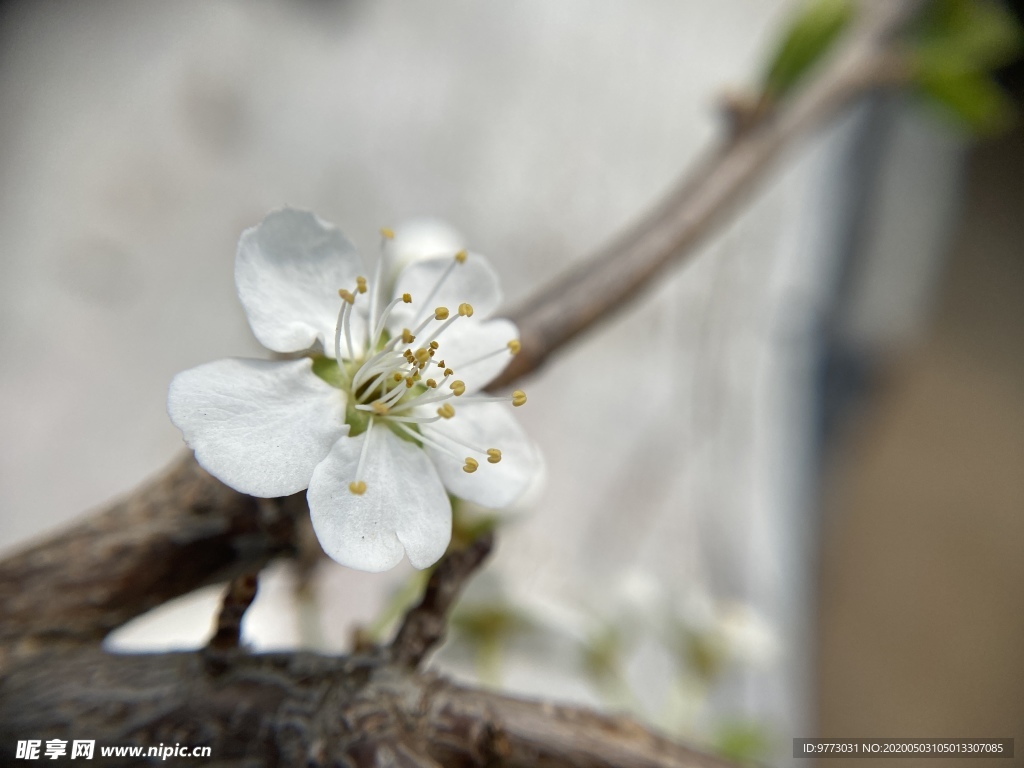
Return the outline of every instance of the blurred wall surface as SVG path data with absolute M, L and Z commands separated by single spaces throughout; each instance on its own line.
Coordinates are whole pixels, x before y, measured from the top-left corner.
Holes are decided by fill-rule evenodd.
M 824 737 L 1015 737 L 1018 765 L 1024 738 L 1024 556 L 1024 248 L 1024 130 L 1016 133 L 981 145 L 971 156 L 965 208 L 930 329 L 912 352 L 884 366 L 873 397 L 860 405 L 839 438 L 828 474 L 820 599 L 819 732 Z M 871 765 L 875 761 L 822 761 L 840 766 Z M 993 760 L 964 760 L 954 764 L 986 766 Z M 904 760 L 901 765 L 932 765 L 933 761 Z

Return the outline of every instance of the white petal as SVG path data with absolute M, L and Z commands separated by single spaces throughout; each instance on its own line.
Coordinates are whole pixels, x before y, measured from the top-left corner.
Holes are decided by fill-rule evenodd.
M 339 563 L 357 569 L 376 572 L 392 568 L 401 561 L 404 549 L 413 565 L 421 569 L 433 564 L 444 554 L 451 537 L 451 506 L 447 495 L 429 458 L 421 448 L 398 437 L 386 427 L 377 425 L 357 437 L 340 439 L 314 472 L 307 495 L 314 529 L 325 552 Z M 368 435 L 370 442 L 361 472 L 357 478 L 357 468 L 363 443 Z M 350 493 L 349 484 L 357 479 L 367 483 L 363 495 Z
M 457 412 L 453 418 L 439 421 L 423 427 L 425 435 L 448 447 L 459 457 L 473 456 L 479 463 L 478 470 L 467 474 L 462 468 L 463 462 L 433 448 L 427 448 L 445 486 L 452 494 L 485 507 L 502 508 L 511 505 L 528 487 L 541 468 L 541 458 L 536 448 L 526 435 L 511 412 L 512 406 L 501 403 L 483 403 L 460 405 L 457 398 L 450 401 Z M 488 463 L 486 456 L 461 447 L 443 436 L 448 436 L 482 449 L 497 448 L 502 452 L 501 462 L 495 464 Z
M 423 217 L 404 222 L 393 230 L 394 237 L 385 242 L 384 252 L 388 261 L 388 267 L 392 280 L 408 265 L 416 261 L 437 257 L 452 257 L 466 246 L 462 234 L 446 223 L 438 219 Z
M 510 320 L 500 318 L 481 322 L 474 318 L 461 318 L 451 325 L 437 340 L 439 345 L 436 356 L 454 371 L 454 377 L 464 382 L 469 392 L 479 391 L 496 377 L 510 362 L 512 355 L 507 346 L 509 341 L 518 338 L 518 329 Z
M 398 304 L 388 323 L 390 330 L 400 331 L 402 327 L 410 327 L 429 316 L 437 307 L 445 306 L 454 314 L 462 302 L 472 305 L 476 318 L 486 318 L 498 308 L 503 299 L 498 276 L 485 257 L 470 253 L 464 263 L 456 263 L 448 277 L 434 290 L 442 276 L 454 262 L 453 257 L 426 259 L 413 262 L 397 278 L 393 295 L 397 297 L 408 292 L 412 298 L 412 305 Z
M 235 263 L 235 278 L 237 290 L 255 337 L 266 347 L 277 352 L 292 352 L 308 349 L 318 339 L 323 343 L 325 354 L 334 357 L 334 333 L 341 304 L 338 292 L 341 287 L 354 292 L 357 275 L 365 273 L 354 246 L 338 229 L 320 220 L 312 213 L 286 208 L 269 214 L 260 224 L 245 231 L 240 238 Z
M 173 423 L 182 431 L 186 442 L 195 452 L 199 464 L 224 483 L 241 492 L 260 497 L 279 497 L 307 488 L 315 466 L 328 454 L 332 444 L 349 429 L 344 422 L 345 399 L 343 393 L 312 374 L 312 360 L 305 359 L 284 362 L 232 359 L 216 361 L 179 373 L 171 382 L 168 395 L 168 412 Z

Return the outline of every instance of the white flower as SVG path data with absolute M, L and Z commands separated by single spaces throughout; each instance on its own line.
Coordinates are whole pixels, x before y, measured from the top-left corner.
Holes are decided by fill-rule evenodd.
M 451 536 L 450 493 L 486 507 L 499 508 L 513 503 L 540 469 L 540 457 L 513 417 L 507 404 L 520 405 L 527 399 L 520 390 L 505 398 L 476 394 L 504 368 L 519 346 L 515 324 L 503 319 L 486 319 L 502 301 L 497 276 L 485 258 L 462 250 L 424 259 L 406 234 L 396 239 L 416 256 L 394 280 L 387 281 L 388 270 L 379 259 L 374 280 L 363 278 L 360 257 L 342 232 L 307 212 L 284 208 L 241 236 L 235 263 L 236 288 L 256 338 L 278 354 L 314 350 L 305 357 L 284 361 L 226 359 L 178 373 L 169 387 L 168 413 L 203 467 L 235 490 L 262 498 L 288 495 L 306 488 L 313 526 L 325 551 L 340 564 L 379 572 L 397 565 L 405 552 L 418 569 L 431 565 L 444 553 Z

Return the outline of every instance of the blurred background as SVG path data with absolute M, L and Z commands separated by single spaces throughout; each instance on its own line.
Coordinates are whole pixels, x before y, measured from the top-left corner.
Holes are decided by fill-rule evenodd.
M 565 352 L 526 384 L 530 405 L 518 412 L 547 457 L 546 475 L 520 508 L 503 516 L 499 551 L 467 595 L 438 664 L 451 674 L 521 692 L 634 711 L 663 729 L 730 754 L 788 763 L 792 736 L 1017 737 L 1021 749 L 1024 723 L 1024 514 L 1024 137 L 1019 128 L 983 139 L 911 95 L 868 98 L 795 147 L 738 216 L 632 309 Z M 68 523 L 154 477 L 183 447 L 164 410 L 167 382 L 179 370 L 225 356 L 262 356 L 233 292 L 233 254 L 239 233 L 282 204 L 305 208 L 340 226 L 373 260 L 380 227 L 427 214 L 450 222 L 497 265 L 510 303 L 523 298 L 622 229 L 660 198 L 723 129 L 722 96 L 757 82 L 797 3 L 760 0 L 574 0 L 507 3 L 279 0 L 158 3 L 99 0 L 67 4 L 37 0 L 0 4 L 0 432 L 0 540 L 7 552 Z M 417 584 L 411 567 L 371 576 L 325 562 L 302 590 L 290 564 L 269 569 L 245 632 L 256 648 L 308 647 L 340 653 L 358 626 L 377 633 Z M 120 629 L 110 645 L 124 650 L 199 646 L 206 638 L 220 590 L 211 587 Z

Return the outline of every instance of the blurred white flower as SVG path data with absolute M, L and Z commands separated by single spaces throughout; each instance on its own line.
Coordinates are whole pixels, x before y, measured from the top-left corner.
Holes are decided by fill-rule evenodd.
M 255 336 L 267 348 L 280 354 L 315 350 L 305 358 L 283 361 L 226 359 L 181 372 L 170 383 L 167 412 L 204 468 L 237 491 L 269 498 L 306 489 L 314 529 L 325 551 L 342 565 L 378 572 L 398 565 L 404 552 L 415 567 L 429 567 L 444 553 L 451 537 L 450 493 L 486 507 L 501 508 L 516 501 L 542 466 L 539 455 L 506 406 L 525 403 L 522 391 L 500 398 L 476 393 L 499 373 L 519 347 L 515 325 L 505 319 L 487 319 L 502 300 L 497 276 L 485 258 L 459 249 L 426 258 L 424 250 L 452 244 L 451 229 L 421 243 L 409 233 L 399 235 L 402 254 L 411 254 L 408 265 L 392 280 L 380 259 L 372 282 L 364 277 L 356 249 L 340 231 L 307 212 L 283 208 L 241 235 L 235 265 L 236 288 Z M 386 240 L 399 238 L 385 230 Z

